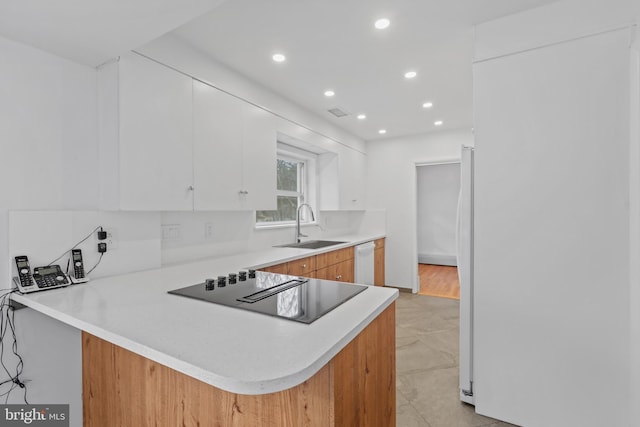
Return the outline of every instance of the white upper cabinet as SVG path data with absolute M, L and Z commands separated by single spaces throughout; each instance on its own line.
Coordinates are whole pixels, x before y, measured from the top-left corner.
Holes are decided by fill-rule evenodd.
M 338 154 L 339 164 L 340 210 L 361 210 L 365 208 L 365 189 L 366 167 L 366 155 L 350 148 L 342 147 Z
M 193 164 L 192 87 L 191 78 L 135 54 L 125 54 L 118 61 L 104 66 L 99 73 L 99 85 L 101 208 L 111 210 L 193 210 Z
M 102 67 L 99 74 L 101 208 L 109 210 L 183 211 L 188 210 L 247 210 L 276 208 L 276 134 L 274 116 L 270 113 L 167 67 L 133 53 L 121 57 L 119 61 Z
M 191 210 L 193 206 L 192 177 L 193 142 L 191 78 L 137 55 L 132 54 L 121 57 L 119 74 L 120 140 L 119 146 L 120 162 L 120 208 L 126 210 Z
M 242 101 L 203 83 L 193 80 L 194 170 L 194 186 L 197 190 L 194 203 L 195 210 L 234 209 L 240 208 L 241 189 L 242 134 Z
M 275 116 L 269 112 L 250 104 L 246 104 L 243 111 L 243 127 L 242 188 L 244 192 L 243 208 L 254 210 L 277 210 L 277 199 L 276 195 L 277 175 L 276 157 L 277 149 L 277 137 Z
M 194 181 L 195 193 L 194 206 L 196 210 L 264 210 L 276 208 L 276 135 L 274 119 L 272 114 L 194 79 L 193 83 L 194 129 Z

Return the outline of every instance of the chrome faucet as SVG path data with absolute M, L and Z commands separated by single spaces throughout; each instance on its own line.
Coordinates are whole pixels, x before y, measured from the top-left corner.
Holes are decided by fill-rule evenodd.
M 305 206 L 307 207 L 311 215 L 311 220 L 315 222 L 315 218 L 314 213 L 311 207 L 308 203 L 303 203 L 298 206 L 296 218 L 296 238 L 295 236 L 296 243 L 300 243 L 301 242 L 300 237 L 308 237 L 308 236 L 301 233 L 300 228 L 300 218 L 301 208 Z

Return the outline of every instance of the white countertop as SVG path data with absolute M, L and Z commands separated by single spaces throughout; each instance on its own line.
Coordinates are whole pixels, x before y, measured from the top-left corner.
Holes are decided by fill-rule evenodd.
M 168 294 L 167 291 L 203 282 L 206 277 L 213 277 L 244 269 L 275 264 L 373 240 L 384 236 L 360 236 L 330 238 L 348 243 L 315 250 L 288 248 L 274 248 L 153 270 L 100 279 L 84 284 L 25 295 L 13 294 L 13 300 L 58 320 L 226 391 L 243 394 L 262 394 L 284 390 L 300 384 L 315 374 L 397 298 L 399 292 L 393 288 L 370 287 L 311 324 L 306 324 Z

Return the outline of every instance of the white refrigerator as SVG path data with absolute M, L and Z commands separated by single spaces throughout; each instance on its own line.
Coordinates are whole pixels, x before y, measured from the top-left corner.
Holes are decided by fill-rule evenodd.
M 459 378 L 460 400 L 474 405 L 473 386 L 473 246 L 473 198 L 474 194 L 473 187 L 474 147 L 462 146 L 461 155 L 461 177 L 457 221 L 458 225 L 457 232 L 458 241 L 457 262 L 460 285 L 460 313 Z

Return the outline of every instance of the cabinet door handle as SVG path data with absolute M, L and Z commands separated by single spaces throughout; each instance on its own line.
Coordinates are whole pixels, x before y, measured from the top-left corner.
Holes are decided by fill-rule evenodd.
M 342 275 L 338 275 L 337 277 L 336 275 L 336 279 L 341 279 L 342 277 Z
M 302 265 L 303 268 L 307 268 L 307 265 L 305 264 Z

